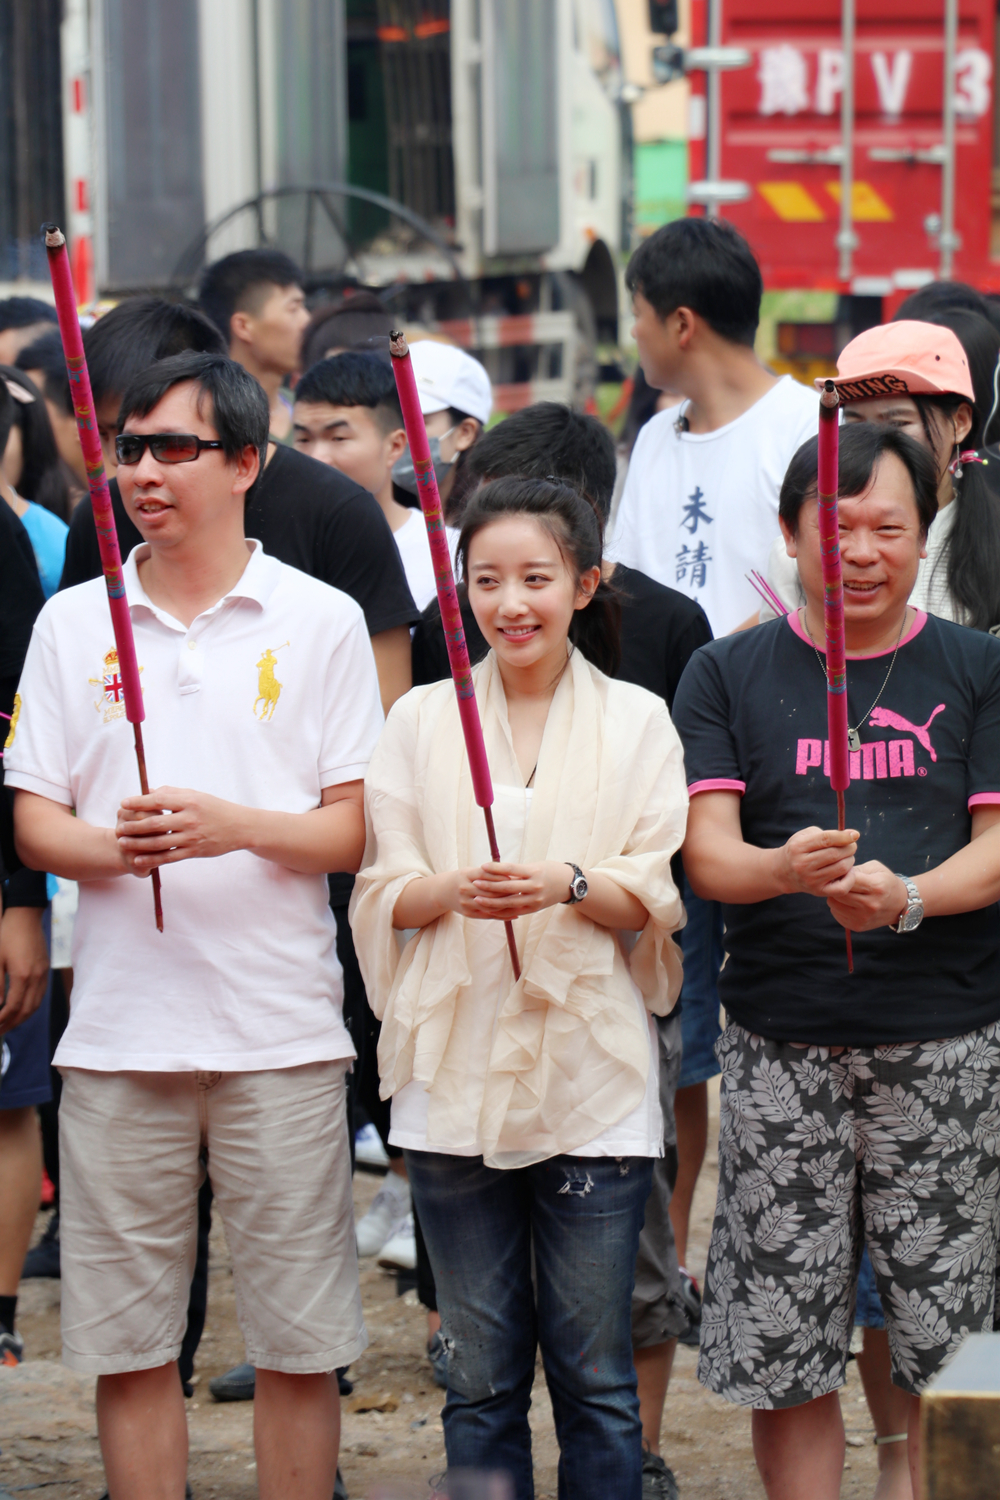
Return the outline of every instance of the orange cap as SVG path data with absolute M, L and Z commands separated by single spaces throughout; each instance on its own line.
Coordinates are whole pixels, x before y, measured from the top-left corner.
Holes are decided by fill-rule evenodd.
M 968 361 L 961 342 L 951 329 L 916 320 L 901 320 L 866 330 L 845 346 L 838 359 L 838 374 L 834 381 L 842 405 L 875 397 L 903 394 L 956 394 L 974 402 L 975 397 Z M 825 382 L 817 378 L 815 387 L 822 389 Z

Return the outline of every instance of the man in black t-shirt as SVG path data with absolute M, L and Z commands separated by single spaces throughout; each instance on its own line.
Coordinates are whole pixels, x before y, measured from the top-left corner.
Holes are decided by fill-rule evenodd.
M 731 1022 L 721 1041 L 720 1185 L 706 1278 L 699 1379 L 731 1401 L 754 1407 L 754 1451 L 768 1484 L 788 1496 L 838 1492 L 844 1441 L 837 1390 L 844 1380 L 858 1262 L 867 1242 L 888 1324 L 895 1385 L 910 1393 L 910 1466 L 916 1476 L 918 1394 L 969 1330 L 992 1329 L 1000 1163 L 1000 642 L 906 606 L 937 504 L 934 468 L 925 451 L 894 428 L 860 424 L 841 431 L 840 480 L 851 773 L 845 832 L 830 828 L 836 800 L 829 787 L 822 572 L 816 502 L 817 443 L 805 443 L 789 466 L 779 499 L 782 530 L 797 560 L 807 604 L 790 616 L 711 644 L 695 654 L 678 689 L 674 716 L 684 743 L 691 803 L 683 861 L 693 888 L 724 903 L 729 957 L 719 986 Z M 843 928 L 854 931 L 854 975 L 847 974 Z

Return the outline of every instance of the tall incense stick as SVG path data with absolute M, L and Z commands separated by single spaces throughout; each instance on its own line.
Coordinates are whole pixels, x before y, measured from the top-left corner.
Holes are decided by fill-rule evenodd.
M 821 394 L 818 448 L 818 517 L 824 586 L 824 613 L 830 783 L 837 797 L 838 830 L 845 829 L 845 792 L 850 784 L 844 607 L 842 569 L 839 544 L 838 492 L 839 488 L 839 397 L 833 381 L 828 379 Z M 853 973 L 852 937 L 850 931 L 845 929 L 849 973 Z
M 409 447 L 417 481 L 417 489 L 431 550 L 438 600 L 476 801 L 483 810 L 492 860 L 501 862 L 492 813 L 493 790 L 447 538 L 441 502 L 408 346 L 401 331 L 389 333 L 392 363 Z M 520 968 L 512 922 L 504 922 L 515 979 L 520 979 Z
M 65 238 L 56 224 L 45 225 L 45 242 L 69 382 L 86 469 L 118 658 L 126 718 L 132 724 L 141 791 L 145 796 L 149 791 L 141 726 L 144 715 L 144 704 L 113 509 L 106 476 Z M 152 870 L 152 882 L 156 927 L 162 933 L 163 927 L 159 869 Z

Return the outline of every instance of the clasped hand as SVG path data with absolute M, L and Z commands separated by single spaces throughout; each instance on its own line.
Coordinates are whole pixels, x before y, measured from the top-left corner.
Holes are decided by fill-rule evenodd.
M 120 806 L 115 831 L 119 855 L 128 872 L 143 878 L 162 865 L 190 858 L 213 858 L 242 847 L 240 818 L 243 811 L 239 806 L 202 792 L 161 786 L 147 795 L 125 798 Z
M 788 893 L 803 892 L 825 899 L 834 918 L 851 931 L 864 932 L 896 922 L 907 903 L 906 887 L 900 878 L 877 860 L 857 866 L 855 859 L 859 834 L 856 830 L 825 830 L 812 826 L 796 833 L 779 852 L 779 867 L 783 886 Z
M 565 901 L 569 895 L 572 872 L 569 865 L 554 860 L 530 864 L 517 864 L 509 862 L 493 862 L 455 872 L 451 908 L 464 917 L 513 920 Z

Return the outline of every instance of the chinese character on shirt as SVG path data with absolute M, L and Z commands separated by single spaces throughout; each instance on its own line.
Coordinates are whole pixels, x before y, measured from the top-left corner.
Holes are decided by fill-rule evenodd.
M 684 544 L 676 555 L 676 582 L 684 581 L 690 570 L 690 583 L 693 588 L 705 587 L 707 577 L 707 564 L 712 560 L 710 552 L 705 542 L 699 542 L 693 549 Z
M 692 535 L 696 533 L 700 520 L 712 525 L 713 518 L 709 516 L 703 502 L 705 496 L 698 485 L 695 490 L 688 498 L 688 502 L 683 508 L 683 518 L 680 524 L 686 527 Z

